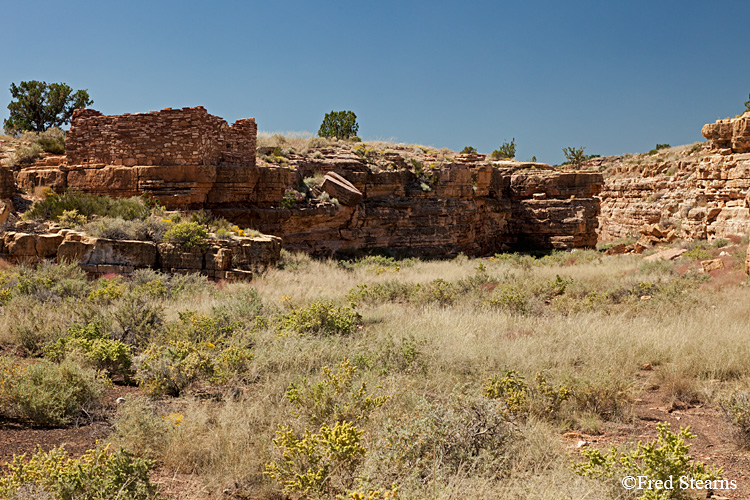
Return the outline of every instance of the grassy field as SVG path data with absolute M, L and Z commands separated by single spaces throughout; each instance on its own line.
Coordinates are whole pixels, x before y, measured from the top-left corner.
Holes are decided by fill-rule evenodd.
M 199 481 L 207 492 L 237 498 L 537 498 L 616 498 L 625 491 L 575 473 L 570 463 L 581 458 L 564 437 L 568 433 L 604 437 L 634 422 L 634 404 L 649 387 L 659 387 L 660 404 L 683 403 L 728 409 L 724 427 L 742 429 L 750 371 L 750 344 L 746 342 L 750 294 L 740 268 L 745 247 L 701 244 L 676 262 L 645 262 L 637 255 L 605 257 L 595 249 L 540 257 L 510 254 L 481 259 L 461 257 L 450 261 L 395 260 L 373 256 L 356 261 L 321 261 L 286 253 L 281 264 L 248 284 L 213 283 L 196 276 L 169 276 L 141 270 L 128 280 L 115 276 L 89 283 L 75 266 L 8 267 L 0 272 L 0 343 L 5 347 L 0 363 L 0 418 L 17 426 L 65 427 L 75 425 L 83 414 L 110 423 L 109 450 L 125 448 L 133 466 L 143 463 L 167 474 L 180 473 Z M 99 410 L 101 398 L 114 384 L 138 386 L 112 417 Z M 724 249 L 727 268 L 709 275 L 689 255 L 713 256 Z M 737 446 L 745 444 L 739 431 Z

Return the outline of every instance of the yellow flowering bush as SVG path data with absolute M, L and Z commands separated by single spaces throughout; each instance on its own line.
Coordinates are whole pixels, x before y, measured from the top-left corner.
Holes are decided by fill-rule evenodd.
M 324 424 L 316 435 L 306 429 L 302 437 L 298 438 L 293 431 L 285 427 L 281 427 L 273 441 L 282 457 L 265 465 L 265 473 L 277 481 L 287 494 L 293 494 L 301 498 L 311 498 L 330 497 L 345 492 L 352 484 L 355 471 L 367 451 L 360 442 L 363 431 L 359 430 L 350 422 L 339 422 L 332 426 Z
M 25 455 L 15 455 L 7 467 L 7 471 L 0 479 L 0 498 L 9 498 L 35 487 L 61 500 L 102 500 L 114 498 L 132 500 L 154 500 L 159 499 L 157 489 L 150 481 L 149 474 L 154 462 L 138 458 L 123 450 L 111 453 L 108 446 L 91 449 L 78 459 L 70 458 L 63 447 L 54 448 L 47 452 L 40 450 L 27 460 Z
M 296 407 L 299 412 L 309 418 L 316 425 L 326 422 L 334 422 L 345 421 L 354 422 L 368 418 L 370 413 L 384 404 L 387 400 L 387 396 L 377 396 L 367 392 L 366 382 L 356 385 L 357 369 L 347 358 L 339 366 L 335 373 L 328 366 L 322 367 L 323 377 L 319 382 L 311 384 L 306 378 L 298 383 L 291 383 L 286 393 L 288 399 Z

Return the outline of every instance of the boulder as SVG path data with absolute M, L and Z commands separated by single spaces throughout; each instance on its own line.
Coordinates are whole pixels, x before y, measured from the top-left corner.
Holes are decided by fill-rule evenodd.
M 703 271 L 707 273 L 711 271 L 718 270 L 726 268 L 725 267 L 723 260 L 719 258 L 715 259 L 702 261 L 701 263 Z
M 655 261 L 664 260 L 673 260 L 677 258 L 688 250 L 681 248 L 670 248 L 662 251 L 651 255 L 644 258 L 643 260 L 651 262 Z
M 338 174 L 334 172 L 329 172 L 324 176 L 324 181 L 321 187 L 326 192 L 333 198 L 336 198 L 340 204 L 347 206 L 354 206 L 360 203 L 363 199 L 363 194 L 354 185 Z

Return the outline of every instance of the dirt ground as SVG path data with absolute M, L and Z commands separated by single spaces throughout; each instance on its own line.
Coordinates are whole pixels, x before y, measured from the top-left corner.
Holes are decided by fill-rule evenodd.
M 670 398 L 664 390 L 650 384 L 651 372 L 643 370 L 640 374 L 641 381 L 646 388 L 633 403 L 633 422 L 626 424 L 622 424 L 606 431 L 601 435 L 588 435 L 575 432 L 567 433 L 563 436 L 568 440 L 571 451 L 587 446 L 603 449 L 628 443 L 653 441 L 658 435 L 657 424 L 664 422 L 670 423 L 672 431 L 676 433 L 680 428 L 689 427 L 695 438 L 688 441 L 691 456 L 709 466 L 715 465 L 723 468 L 724 472 L 723 479 L 736 481 L 737 489 L 715 490 L 712 499 L 746 499 L 750 497 L 750 451 L 739 448 L 733 434 L 733 429 L 721 409 L 700 404 L 694 405 L 677 400 L 669 402 Z

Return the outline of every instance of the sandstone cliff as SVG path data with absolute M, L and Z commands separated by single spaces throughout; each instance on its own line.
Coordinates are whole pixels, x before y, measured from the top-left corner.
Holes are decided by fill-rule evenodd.
M 676 228 L 678 237 L 690 239 L 707 239 L 731 236 L 745 236 L 750 226 L 750 212 L 747 198 L 750 187 L 750 150 L 747 146 L 749 112 L 738 118 L 720 121 L 703 127 L 704 136 L 708 139 L 708 143 L 661 150 L 653 154 L 601 158 L 590 162 L 588 166 L 604 171 L 605 184 L 601 194 L 600 236 L 602 240 L 636 236 L 640 227 L 646 224 L 660 223 L 665 226 Z
M 47 156 L 17 173 L 16 180 L 28 193 L 43 185 L 60 192 L 68 189 L 112 196 L 150 195 L 171 210 L 206 208 L 239 225 L 282 237 L 286 248 L 327 255 L 375 250 L 425 256 L 484 255 L 512 248 L 541 249 L 568 249 L 595 245 L 602 175 L 597 172 L 559 172 L 544 164 L 508 161 L 491 163 L 482 155 L 459 155 L 452 151 L 390 144 L 361 144 L 311 139 L 303 149 L 288 148 L 285 144 L 259 147 L 256 160 L 255 121 L 241 120 L 230 128 L 222 119 L 208 115 L 202 107 L 133 115 L 104 116 L 93 110 L 77 111 L 67 136 L 68 156 Z

